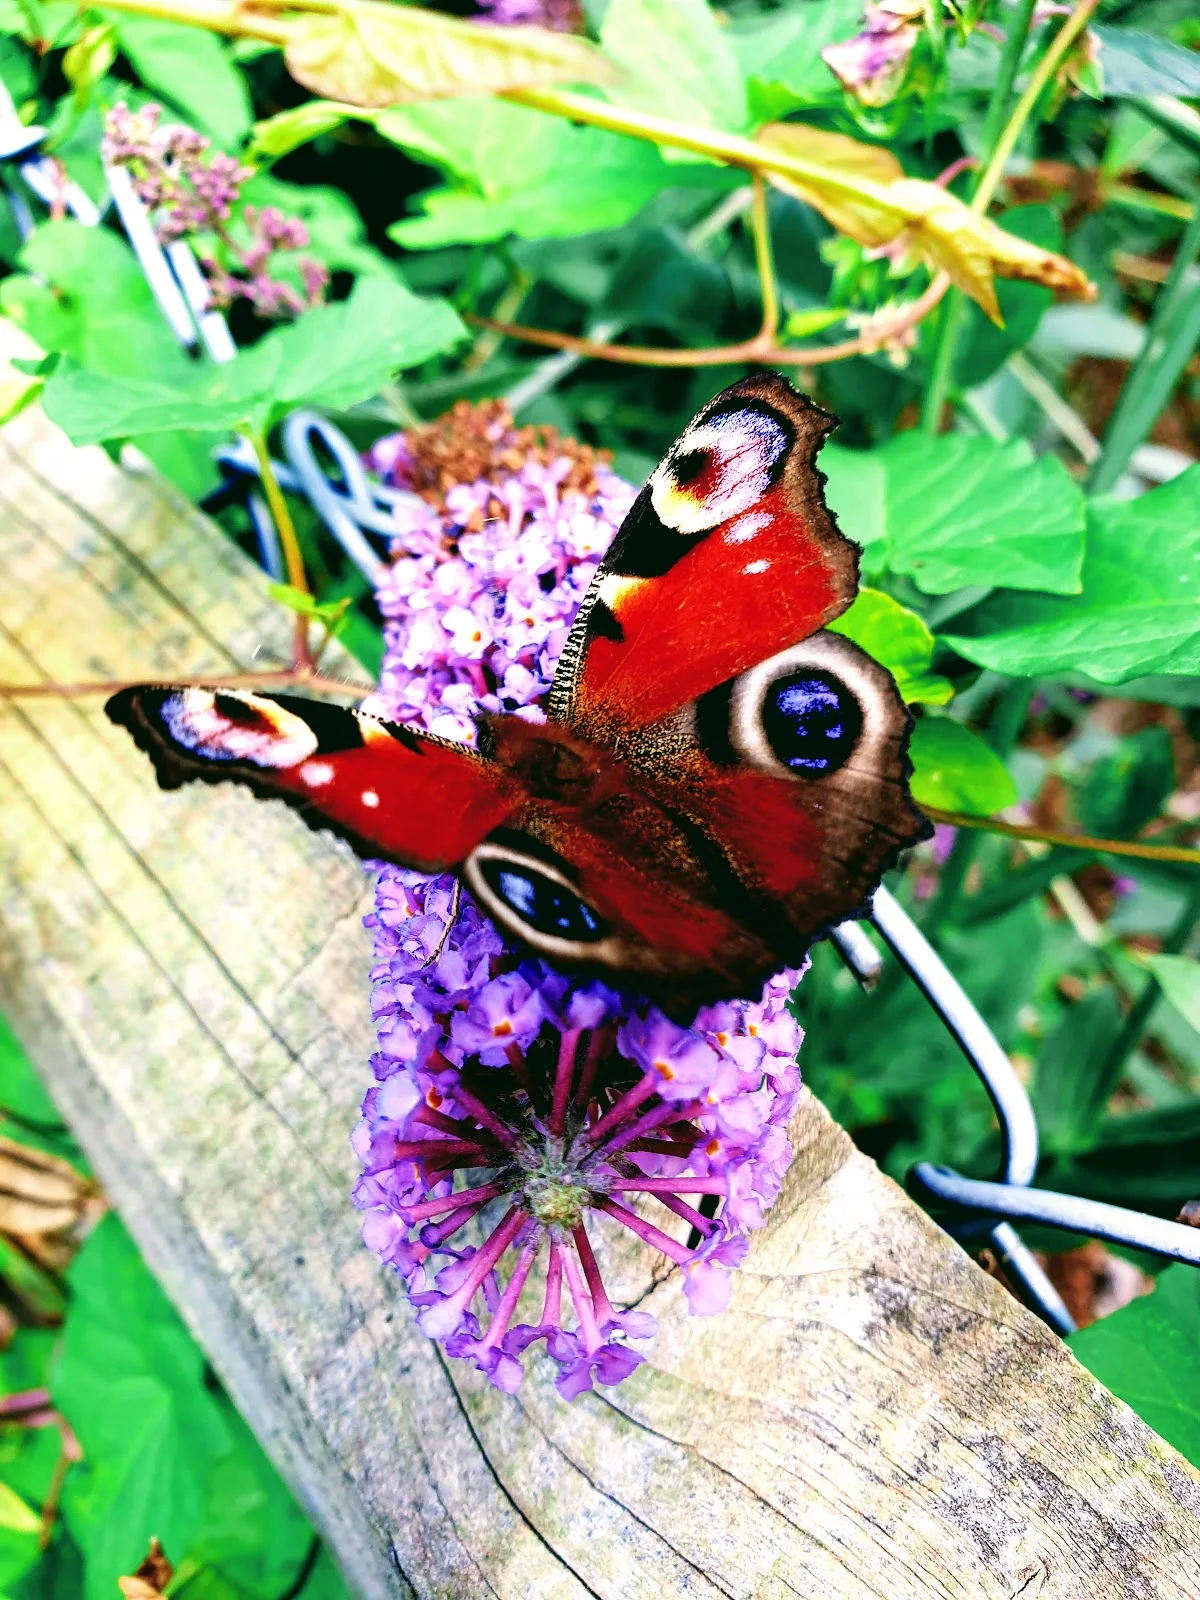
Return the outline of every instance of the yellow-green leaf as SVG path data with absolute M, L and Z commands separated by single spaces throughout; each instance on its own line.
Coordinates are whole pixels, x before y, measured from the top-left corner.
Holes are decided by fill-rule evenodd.
M 65 52 L 61 63 L 64 76 L 73 88 L 77 105 L 85 105 L 91 89 L 106 75 L 114 60 L 117 52 L 116 28 L 112 22 L 103 22 L 85 30 Z
M 863 587 L 848 610 L 829 625 L 830 629 L 849 638 L 890 671 L 905 703 L 944 704 L 952 698 L 955 689 L 946 678 L 929 672 L 934 646 L 933 635 L 921 618 L 884 592 Z
M 4 1483 L 0 1482 L 0 1527 L 15 1533 L 37 1535 L 41 1529 L 41 1519 L 22 1497 Z
M 947 716 L 923 715 L 914 726 L 909 752 L 914 768 L 910 790 L 918 804 L 945 810 L 986 816 L 1002 810 L 1017 800 L 1017 788 L 1005 765 L 977 733 Z
M 1033 281 L 1078 298 L 1091 298 L 1095 291 L 1084 273 L 1066 258 L 1006 231 L 933 182 L 907 177 L 890 151 L 799 123 L 775 123 L 760 130 L 757 143 L 795 159 L 795 171 L 766 173 L 772 184 L 812 205 L 836 228 L 868 249 L 884 252 L 898 260 L 914 259 L 947 272 L 954 283 L 974 300 L 995 323 L 1001 320 L 993 282 L 996 275 Z
M 561 83 L 598 84 L 613 81 L 614 68 L 594 45 L 579 37 L 534 26 L 492 27 L 412 6 L 387 4 L 380 0 L 343 0 L 335 12 L 294 14 L 286 24 L 285 57 L 290 73 L 318 96 L 371 108 L 439 98 L 485 94 Z

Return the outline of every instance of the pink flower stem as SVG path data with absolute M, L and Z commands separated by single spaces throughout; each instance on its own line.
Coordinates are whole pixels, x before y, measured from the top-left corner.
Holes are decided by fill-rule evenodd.
M 416 1123 L 431 1127 L 455 1137 L 473 1138 L 479 1143 L 480 1139 L 479 1130 L 475 1128 L 466 1120 L 452 1118 L 424 1105 L 420 1110 L 414 1113 L 411 1120 Z
M 561 1327 L 561 1302 L 562 1252 L 560 1244 L 552 1240 L 550 1246 L 547 1273 L 545 1296 L 540 1321 L 542 1325 Z
M 444 1221 L 438 1224 L 428 1224 L 422 1231 L 422 1241 L 434 1249 L 439 1248 L 468 1221 L 474 1216 L 486 1201 L 461 1203 Z
M 614 1311 L 602 1281 L 601 1273 L 584 1226 L 582 1222 L 571 1231 L 591 1296 L 593 1308 L 598 1325 L 602 1327 L 613 1318 Z
M 657 1073 L 649 1071 L 635 1084 L 617 1099 L 598 1121 L 586 1130 L 584 1137 L 589 1144 L 596 1145 L 610 1132 L 625 1123 L 637 1108 L 658 1091 L 660 1080 Z
M 564 1249 L 563 1254 L 563 1269 L 580 1326 L 586 1353 L 590 1356 L 602 1343 L 593 1306 L 586 1292 L 578 1266 L 573 1255 Z
M 681 1265 L 691 1259 L 691 1253 L 682 1245 L 652 1225 L 610 1199 L 597 1197 L 594 1202 L 596 1208 L 613 1217 L 648 1244 Z
M 502 1192 L 501 1185 L 494 1183 L 468 1191 L 461 1191 L 447 1197 L 427 1200 L 414 1205 L 401 1208 L 404 1218 L 412 1225 L 452 1211 L 466 1200 L 482 1203 L 495 1197 Z
M 688 1222 L 691 1227 L 698 1229 L 703 1236 L 707 1237 L 715 1229 L 716 1223 L 677 1197 L 666 1193 L 656 1193 L 655 1198 L 675 1214 Z
M 429 1158 L 441 1165 L 449 1157 L 483 1155 L 488 1153 L 477 1141 L 462 1139 L 432 1139 L 417 1141 L 396 1141 L 394 1154 L 397 1161 L 410 1160 L 425 1161 Z M 495 1160 L 495 1153 L 491 1152 L 491 1159 Z
M 514 1076 L 527 1094 L 531 1094 L 531 1082 L 524 1053 L 518 1045 L 510 1044 L 505 1049 L 505 1054 Z
M 589 1040 L 579 1081 L 575 1095 L 575 1105 L 581 1109 L 586 1108 L 600 1062 L 611 1053 L 615 1042 L 615 1029 L 609 1024 L 595 1030 Z
M 498 1304 L 486 1333 L 481 1342 L 481 1348 L 488 1349 L 498 1344 L 508 1330 L 523 1288 L 537 1255 L 540 1244 L 540 1236 L 526 1245 Z
M 508 1212 L 471 1261 L 469 1273 L 460 1286 L 446 1300 L 461 1313 L 466 1310 L 479 1287 L 505 1252 L 527 1218 L 527 1213 L 514 1205 Z
M 582 1029 L 568 1029 L 562 1033 L 554 1084 L 550 1123 L 550 1133 L 560 1135 L 565 1131 L 567 1109 L 570 1097 L 576 1052 Z
M 696 1177 L 686 1174 L 682 1174 L 677 1177 L 652 1177 L 640 1176 L 635 1178 L 614 1180 L 608 1187 L 614 1192 L 644 1192 L 654 1194 L 669 1193 L 726 1194 L 728 1189 L 727 1180 L 723 1177 Z
M 521 1149 L 521 1142 L 517 1136 L 503 1124 L 491 1110 L 460 1083 L 456 1085 L 453 1092 L 455 1100 L 484 1128 L 494 1136 L 500 1144 L 513 1153 Z
M 703 1108 L 701 1102 L 695 1101 L 684 1107 L 673 1104 L 663 1104 L 645 1113 L 630 1124 L 616 1133 L 595 1153 L 599 1155 L 627 1148 L 631 1142 L 638 1139 L 667 1123 L 671 1123 L 680 1118 L 698 1114 Z

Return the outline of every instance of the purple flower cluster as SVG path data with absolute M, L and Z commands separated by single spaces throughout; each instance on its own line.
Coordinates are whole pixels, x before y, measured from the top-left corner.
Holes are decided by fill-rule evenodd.
M 866 107 L 880 107 L 893 100 L 904 82 L 912 55 L 920 35 L 924 12 L 922 0 L 867 0 L 863 29 L 850 40 L 828 46 L 821 51 L 821 57 L 840 82 L 845 91 Z
M 487 15 L 484 19 L 504 25 L 536 25 L 556 31 L 571 32 L 582 32 L 585 25 L 585 16 L 579 0 L 480 0 L 480 5 Z
M 211 147 L 209 139 L 183 124 L 161 124 L 161 107 L 151 104 L 134 113 L 122 101 L 107 113 L 101 154 L 106 165 L 128 167 L 136 193 L 153 215 L 157 235 L 163 245 L 185 238 L 204 244 L 197 254 L 210 288 L 212 307 L 226 310 L 236 299 L 244 299 L 264 318 L 294 317 L 322 302 L 330 276 L 323 264 L 302 256 L 296 263 L 302 289 L 270 275 L 278 252 L 303 250 L 310 242 L 306 226 L 273 207 L 245 207 L 236 215 L 242 187 L 256 170 Z M 250 238 L 241 244 L 231 235 L 236 222 Z
M 525 1352 L 542 1343 L 565 1399 L 624 1379 L 645 1359 L 635 1345 L 655 1334 L 653 1317 L 613 1307 L 592 1245 L 598 1224 L 627 1229 L 678 1266 L 689 1308 L 700 1315 L 723 1310 L 750 1231 L 762 1225 L 792 1156 L 785 1129 L 799 1090 L 799 1029 L 786 1006 L 797 972 L 783 972 L 766 986 L 762 1001 L 709 1005 L 687 1027 L 596 982 L 575 981 L 513 952 L 449 877 L 431 878 L 390 866 L 381 869 L 370 926 L 375 939 L 374 1006 L 380 1047 L 353 1144 L 364 1168 L 355 1192 L 367 1245 L 403 1276 L 423 1330 L 509 1393 L 521 1384 Z M 634 494 L 604 466 L 596 468 L 593 493 L 559 492 L 572 463 L 530 459 L 512 474 L 449 487 L 443 507 L 401 512 L 396 560 L 380 588 L 388 652 L 375 709 L 451 737 L 469 738 L 476 706 L 538 716 L 563 640 L 598 560 Z M 411 483 L 409 444 L 398 436 L 375 447 L 372 463 L 401 484 Z

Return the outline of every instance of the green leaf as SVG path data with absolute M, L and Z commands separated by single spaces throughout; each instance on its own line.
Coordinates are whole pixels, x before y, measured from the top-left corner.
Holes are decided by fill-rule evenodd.
M 495 94 L 508 90 L 565 83 L 604 84 L 615 77 L 612 65 L 596 47 L 578 36 L 530 26 L 496 27 L 414 6 L 397 6 L 381 0 L 354 0 L 329 13 L 307 13 L 293 19 L 284 55 L 291 75 L 317 95 L 371 109 L 454 96 Z
M 790 339 L 801 340 L 823 331 L 843 321 L 846 315 L 846 309 L 837 307 L 816 307 L 803 309 L 793 309 L 787 314 L 783 331 L 786 338 Z
M 179 349 L 153 297 L 135 255 L 122 238 L 108 229 L 87 227 L 71 218 L 42 223 L 25 244 L 19 260 L 24 272 L 0 282 L 0 308 L 45 350 L 60 352 L 93 371 L 107 374 L 185 377 L 194 369 Z
M 48 383 L 44 399 L 46 413 L 78 444 L 179 430 L 228 430 L 246 426 L 263 430 L 279 417 L 304 404 L 340 411 L 375 394 L 399 368 L 416 365 L 458 341 L 464 330 L 457 315 L 445 300 L 419 297 L 388 277 L 360 277 L 349 300 L 311 310 L 292 324 L 276 329 L 225 366 L 198 366 L 174 386 L 151 379 L 103 379 L 65 362 Z
M 119 1220 L 110 1212 L 92 1232 L 67 1274 L 73 1296 L 60 1359 L 51 1377 L 52 1396 L 81 1441 L 85 1460 L 70 1471 L 64 1489 L 63 1510 L 68 1529 L 85 1555 L 85 1600 L 111 1600 L 118 1575 L 135 1570 L 153 1534 L 171 1551 L 185 1552 L 203 1522 L 213 1461 L 230 1447 L 229 1427 L 204 1382 L 205 1360 L 147 1269 Z
M 1160 813 L 1175 786 L 1175 767 L 1170 733 L 1162 726 L 1151 726 L 1121 740 L 1094 763 L 1077 798 L 1076 810 L 1084 832 L 1104 837 L 1126 838 Z
M 247 137 L 254 117 L 245 78 L 230 58 L 224 41 L 199 27 L 112 12 L 121 50 L 146 86 L 167 98 L 193 123 L 224 149 L 236 149 Z
M 1074 598 L 1001 594 L 988 598 L 962 621 L 966 630 L 947 635 L 947 642 L 971 662 L 1014 676 L 1036 676 L 1079 670 L 1106 685 L 1153 673 L 1186 675 L 1200 673 L 1200 631 L 1195 623 L 1200 605 L 1200 466 L 1193 466 L 1180 476 L 1133 501 L 1099 500 L 1089 507 L 1087 548 L 1082 573 L 1082 592 Z
M 26 1502 L 7 1485 L 0 1483 L 0 1529 L 8 1533 L 25 1534 L 30 1533 L 35 1535 L 40 1532 L 40 1518 Z
M 914 768 L 911 790 L 916 803 L 946 810 L 987 816 L 1016 803 L 1017 786 L 1004 764 L 979 735 L 947 716 L 925 715 L 915 722 L 909 752 Z
M 293 612 L 319 621 L 324 624 L 331 637 L 336 635 L 353 600 L 348 595 L 335 600 L 319 602 L 310 593 L 285 583 L 272 583 L 267 586 L 270 595 Z
M 1091 29 L 1101 46 L 1100 63 L 1103 69 L 1105 96 L 1119 98 L 1147 98 L 1157 95 L 1169 95 L 1185 99 L 1200 98 L 1200 56 L 1168 40 L 1141 30 L 1100 25 Z
M 86 104 L 91 90 L 107 73 L 116 56 L 116 29 L 112 23 L 105 22 L 86 29 L 64 54 L 62 61 L 63 73 L 75 92 L 76 104 L 81 107 Z
M 819 468 L 826 476 L 825 494 L 828 505 L 835 515 L 844 534 L 871 552 L 867 564 L 873 568 L 876 552 L 869 548 L 887 539 L 887 484 L 884 458 L 881 451 L 853 450 L 831 443 L 823 447 L 818 461 Z
M 729 187 L 736 179 L 715 169 L 672 169 L 653 145 L 594 128 L 575 127 L 558 118 L 490 99 L 437 103 L 381 112 L 372 119 L 378 132 L 416 157 L 442 166 L 457 182 L 418 196 L 425 216 L 392 224 L 388 236 L 406 248 L 425 249 L 452 243 L 487 242 L 511 235 L 531 239 L 568 236 L 624 225 L 666 184 L 692 182 Z
M 626 326 L 644 326 L 665 329 L 683 340 L 694 339 L 699 329 L 715 334 L 729 309 L 732 299 L 729 279 L 723 268 L 690 250 L 685 237 L 673 228 L 646 228 L 638 231 L 615 271 L 604 305 L 604 314 Z
M 1145 963 L 1157 980 L 1166 999 L 1196 1031 L 1200 1033 L 1200 962 L 1190 957 L 1157 954 L 1143 957 Z
M 1048 1150 L 1063 1151 L 1086 1145 L 1105 1108 L 1113 1086 L 1102 1073 L 1109 1049 L 1120 1026 L 1121 1014 L 1113 989 L 1106 985 L 1066 1008 L 1061 1018 L 1044 1040 L 1038 1055 L 1030 1094 Z
M 922 619 L 885 593 L 864 586 L 846 612 L 829 625 L 830 630 L 847 636 L 887 669 L 895 679 L 902 699 L 907 703 L 922 702 L 941 705 L 952 699 L 954 688 L 946 678 L 929 672 L 935 640 Z
M 800 108 L 841 104 L 842 90 L 819 53 L 828 45 L 856 34 L 862 14 L 861 0 L 806 0 L 729 28 L 728 42 L 745 76 L 750 115 L 753 124 L 776 120 Z
M 609 98 L 688 124 L 741 132 L 749 125 L 741 69 L 727 37 L 706 0 L 611 0 L 601 32 L 601 45 L 622 70 L 622 79 Z M 667 159 L 685 163 L 704 158 L 674 149 Z
M 927 437 L 912 430 L 893 439 L 882 451 L 887 477 L 888 560 L 894 571 L 909 576 L 926 594 L 942 594 L 973 584 L 1066 594 L 1078 593 L 1084 545 L 1084 502 L 1081 492 L 1056 457 L 1035 458 L 1025 441 L 1002 443 L 966 434 Z
M 1200 1273 L 1186 1264 L 1175 1264 L 1159 1275 L 1152 1293 L 1136 1300 L 1068 1339 L 1074 1354 L 1099 1380 L 1134 1409 L 1156 1431 L 1192 1463 L 1200 1467 Z
M 278 159 L 304 144 L 343 125 L 350 117 L 361 115 L 356 108 L 325 100 L 310 100 L 255 124 L 246 154 L 251 161 Z

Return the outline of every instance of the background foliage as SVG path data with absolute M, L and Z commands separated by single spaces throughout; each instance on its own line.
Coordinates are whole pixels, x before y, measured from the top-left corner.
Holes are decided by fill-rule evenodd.
M 289 36 L 228 39 L 125 9 L 0 0 L 0 74 L 22 124 L 42 124 L 60 171 L 102 200 L 101 131 L 106 110 L 155 102 L 255 168 L 241 199 L 300 217 L 331 280 L 330 304 L 272 330 L 238 300 L 230 315 L 240 354 L 222 369 L 180 353 L 120 232 L 55 216 L 22 238 L 20 180 L 0 200 L 0 305 L 54 360 L 4 379 L 4 405 L 38 395 L 75 440 L 136 444 L 197 499 L 218 486 L 210 451 L 236 427 L 264 438 L 292 406 L 319 404 L 362 446 L 469 398 L 504 396 L 520 422 L 545 422 L 611 451 L 618 471 L 640 481 L 699 404 L 744 372 L 761 318 L 808 390 L 842 420 L 820 461 L 844 529 L 863 545 L 866 590 L 839 626 L 890 665 L 915 713 L 915 793 L 927 805 L 1100 840 L 1079 845 L 942 827 L 893 884 L 969 990 L 1031 1086 L 1045 1145 L 1039 1183 L 1171 1216 L 1200 1195 L 1200 967 L 1195 958 L 1196 866 L 1115 854 L 1104 840 L 1187 845 L 1195 836 L 1200 695 L 1200 467 L 1195 467 L 1200 317 L 1200 33 L 1185 0 L 1085 0 L 1073 18 L 1088 22 L 1029 103 L 995 190 L 994 218 L 1041 263 L 1033 281 L 995 279 L 1000 321 L 987 315 L 991 276 L 960 213 L 932 256 L 912 230 L 873 249 L 862 214 L 835 214 L 830 195 L 854 162 L 932 181 L 967 202 L 1019 96 L 1067 23 L 1024 2 L 900 7 L 907 53 L 889 77 L 867 72 L 860 0 L 737 0 L 719 12 L 699 0 L 596 0 L 543 13 L 596 40 L 614 74 L 572 33 L 545 47 L 536 71 L 505 38 L 502 0 L 487 44 L 456 34 L 447 99 L 413 86 L 403 29 L 432 23 L 399 7 L 381 24 L 300 15 Z M 37 1520 L 57 1469 L 57 1431 L 9 1424 L 0 1435 L 0 1587 L 11 1596 L 108 1596 L 157 1533 L 177 1568 L 171 1593 L 208 1597 L 335 1596 L 341 1582 L 113 1216 L 96 1227 L 37 1315 L 21 1310 L 0 1357 L 8 1393 L 46 1387 L 82 1445 L 42 1555 Z M 890 969 L 868 998 L 824 945 L 799 991 L 806 1079 L 868 1152 L 899 1179 L 920 1158 L 991 1177 L 999 1143 L 984 1092 L 918 995 Z M 1200 1276 L 1177 1265 L 1154 1291 L 1075 1337 L 1077 1354 L 1198 1463 Z M 379 661 L 378 615 L 363 580 L 302 504 L 291 508 L 316 607 L 351 601 L 344 637 L 368 665 Z M 780 119 L 821 170 L 755 203 L 745 172 L 706 157 L 703 141 L 751 137 Z M 0 1093 L 14 1137 L 78 1157 L 8 1039 L 0 1045 Z M 626 131 L 534 108 L 557 49 Z M 1086 1279 L 1059 1272 L 1087 1321 L 1118 1269 L 1102 1252 Z M 900 307 L 891 336 L 839 361 L 820 353 Z M 903 316 L 949 260 L 960 284 L 923 320 Z M 630 134 L 648 111 L 694 131 L 696 148 Z M 577 338 L 650 347 L 635 365 L 579 357 Z M 1096 286 L 1091 302 L 1054 300 L 1068 276 L 1036 253 L 1056 252 Z M 479 324 L 478 317 L 544 332 L 560 351 Z M 858 42 L 839 81 L 819 52 Z M 253 545 L 235 506 L 221 512 L 231 537 Z M 1048 1235 L 1032 1242 L 1060 1256 L 1078 1242 Z M 466 91 L 518 85 L 514 100 Z M 1142 1290 L 1162 1264 L 1138 1261 Z

